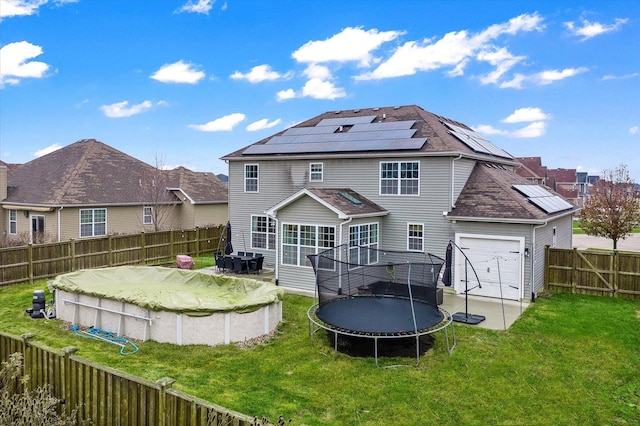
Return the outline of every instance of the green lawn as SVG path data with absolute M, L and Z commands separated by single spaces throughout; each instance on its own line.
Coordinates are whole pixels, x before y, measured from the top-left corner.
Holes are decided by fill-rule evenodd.
M 277 336 L 268 342 L 248 348 L 227 345 L 213 348 L 202 346 L 180 346 L 150 342 L 140 343 L 137 355 L 121 356 L 117 346 L 77 337 L 59 322 L 28 318 L 24 312 L 30 306 L 33 290 L 47 288 L 44 282 L 0 288 L 0 330 L 18 335 L 33 331 L 37 341 L 57 349 L 72 345 L 78 347 L 80 356 L 153 381 L 166 376 L 176 379 L 176 388 L 237 411 L 276 420 L 280 414 L 297 425 L 493 425 L 585 425 L 640 424 L 640 303 L 628 300 L 560 294 L 538 299 L 508 331 L 492 331 L 465 325 L 456 325 L 457 346 L 450 356 L 446 351 L 442 335 L 437 333 L 435 347 L 423 356 L 418 367 L 377 369 L 372 358 L 354 358 L 341 354 L 334 360 L 332 348 L 323 337 L 310 344 L 306 312 L 313 300 L 306 297 L 287 294 L 284 301 L 284 321 Z M 382 358 L 381 363 L 413 362 L 409 359 L 392 360 Z
M 585 233 L 583 229 L 582 230 L 580 221 L 574 220 L 572 224 L 573 235 L 574 234 L 583 234 Z M 633 233 L 640 233 L 640 227 L 635 227 L 637 228 L 633 228 Z

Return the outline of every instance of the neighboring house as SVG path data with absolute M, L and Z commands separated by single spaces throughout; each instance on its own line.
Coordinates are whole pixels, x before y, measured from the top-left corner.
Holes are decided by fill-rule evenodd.
M 314 273 L 305 255 L 340 244 L 432 253 L 444 258 L 449 240 L 454 241 L 461 250 L 454 250 L 453 287 L 456 292 L 465 292 L 463 249 L 479 274 L 482 288 L 477 288 L 469 271 L 471 294 L 518 299 L 534 297 L 543 287 L 544 245 L 570 248 L 572 243 L 572 216 L 577 209 L 559 196 L 517 175 L 515 170 L 521 163 L 463 124 L 428 112 L 416 105 L 327 112 L 221 158 L 229 163 L 229 210 L 234 249 L 263 253 L 267 264 L 274 266 L 278 285 L 312 291 L 315 285 Z
M 160 170 L 96 140 L 90 139 L 79 141 L 24 164 L 8 167 L 0 166 L 0 212 L 5 238 L 19 238 L 26 235 L 31 242 L 65 240 L 163 229 L 190 228 L 200 226 L 224 224 L 228 220 L 227 188 L 213 173 L 195 172 L 181 167 L 171 170 Z
M 532 183 L 540 185 L 546 185 L 547 167 L 542 165 L 541 157 L 518 157 L 515 159 L 523 164 L 516 169 L 517 174 L 524 177 Z

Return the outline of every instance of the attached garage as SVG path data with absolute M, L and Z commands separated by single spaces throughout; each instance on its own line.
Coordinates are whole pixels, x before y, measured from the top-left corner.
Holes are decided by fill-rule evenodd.
M 469 294 L 483 296 L 517 300 L 523 297 L 523 263 L 525 242 L 523 237 L 514 237 L 467 234 L 456 234 L 456 244 L 464 254 L 463 256 L 458 250 L 455 255 L 455 281 L 454 288 L 457 293 L 464 293 L 466 288 L 465 281 L 465 275 L 468 281 Z M 465 255 L 469 261 L 470 267 L 465 260 Z

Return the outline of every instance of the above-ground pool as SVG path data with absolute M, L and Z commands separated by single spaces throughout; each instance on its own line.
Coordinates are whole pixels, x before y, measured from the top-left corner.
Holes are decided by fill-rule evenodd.
M 282 304 L 283 290 L 271 283 L 247 278 L 213 275 L 202 272 L 160 267 L 136 266 L 123 266 L 110 268 L 83 270 L 57 276 L 51 285 L 55 292 L 57 318 L 79 326 L 100 328 L 129 338 L 182 345 L 193 344 L 217 345 L 248 340 L 267 334 L 274 330 L 282 319 Z

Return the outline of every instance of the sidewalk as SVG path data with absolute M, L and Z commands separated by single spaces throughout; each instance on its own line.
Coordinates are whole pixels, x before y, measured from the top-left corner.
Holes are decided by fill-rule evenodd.
M 573 234 L 573 247 L 578 249 L 599 248 L 611 250 L 613 247 L 613 241 L 607 238 L 591 236 L 584 234 Z M 640 251 L 640 233 L 634 233 L 625 239 L 618 241 L 617 249 L 627 251 Z

